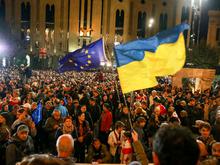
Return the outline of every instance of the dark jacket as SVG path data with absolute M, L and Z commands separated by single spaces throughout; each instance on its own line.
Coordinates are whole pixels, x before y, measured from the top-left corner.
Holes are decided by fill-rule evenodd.
M 18 138 L 16 134 L 15 133 L 11 139 L 10 139 L 7 147 L 6 148 L 6 165 L 14 165 L 17 163 L 15 162 L 21 161 L 23 157 L 27 156 L 34 153 L 34 146 L 33 141 L 31 137 L 32 136 L 28 136 L 27 140 L 26 141 L 22 141 Z
M 88 163 L 92 163 L 94 161 L 98 161 L 96 160 L 101 159 L 102 161 L 102 163 L 110 163 L 111 161 L 111 157 L 110 153 L 105 145 L 101 144 L 100 149 L 98 150 L 95 149 L 93 145 L 90 145 L 89 149 L 88 150 L 88 155 L 86 159 L 86 160 Z
M 54 125 L 60 125 L 64 122 L 63 121 L 61 117 L 58 121 L 53 118 L 54 117 L 49 117 L 46 121 L 45 126 L 45 130 L 48 134 L 48 138 L 51 140 L 55 140 L 55 134 L 57 129 L 54 129 Z

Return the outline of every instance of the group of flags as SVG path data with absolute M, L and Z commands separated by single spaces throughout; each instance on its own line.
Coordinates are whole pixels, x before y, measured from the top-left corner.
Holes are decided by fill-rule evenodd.
M 158 84 L 156 78 L 158 76 L 163 76 L 172 75 L 179 71 L 184 65 L 186 56 L 185 49 L 185 43 L 183 33 L 183 31 L 189 29 L 189 25 L 184 23 L 179 25 L 178 25 L 173 28 L 159 33 L 152 37 L 144 39 L 138 39 L 124 44 L 118 45 L 114 48 L 115 56 L 116 57 L 117 69 L 121 86 L 123 93 L 127 93 L 136 90 L 148 88 L 156 86 Z M 68 54 L 59 61 L 59 66 L 58 70 L 60 73 L 73 70 L 78 71 L 84 71 L 99 68 L 103 62 L 106 63 L 107 59 L 105 55 L 103 39 L 100 39 L 82 48 Z M 37 124 L 42 120 L 42 105 L 43 104 L 39 103 L 37 108 L 32 114 L 33 121 Z
M 182 68 L 185 62 L 185 43 L 183 33 L 183 31 L 189 29 L 189 25 L 184 23 L 179 25 L 178 25 L 173 28 L 159 33 L 152 37 L 144 39 L 138 39 L 124 44 L 118 45 L 114 48 L 115 55 L 116 59 L 118 73 L 123 94 L 136 90 L 153 87 L 157 85 L 156 76 L 162 76 L 173 75 Z M 66 55 L 66 56 L 59 61 L 60 66 L 58 70 L 62 73 L 62 72 L 74 70 L 79 71 L 83 71 L 92 69 L 100 67 L 101 62 L 106 62 L 107 60 L 104 49 L 104 44 L 102 39 L 100 39 L 84 47 Z

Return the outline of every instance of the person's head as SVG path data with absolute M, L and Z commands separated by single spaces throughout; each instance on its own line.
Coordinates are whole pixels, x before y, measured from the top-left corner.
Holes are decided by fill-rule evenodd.
M 4 110 L 2 111 L 8 112 L 9 108 L 8 109 L 8 104 L 5 104 L 2 109 Z
M 156 116 L 159 116 L 160 114 L 160 108 L 161 107 L 157 106 L 154 108 L 154 112 Z
M 27 112 L 30 110 L 31 110 L 31 105 L 28 103 L 24 103 L 26 104 L 22 105 L 23 109 Z
M 26 115 L 26 113 L 24 109 L 19 109 L 18 111 L 17 109 L 16 117 L 22 119 L 24 119 Z
M 94 99 L 93 97 L 89 99 L 89 104 L 93 106 L 95 106 L 96 102 L 95 97 Z
M 141 104 L 143 109 L 147 109 L 148 106 L 147 101 L 142 101 Z
M 189 101 L 189 105 L 191 106 L 195 106 L 196 105 L 196 101 L 195 98 L 191 98 Z
M 211 126 L 208 122 L 204 122 L 202 123 L 201 124 L 199 130 L 199 131 L 201 135 L 201 136 L 206 138 L 209 137 L 211 130 Z
M 36 102 L 33 102 L 31 105 L 31 110 L 35 110 L 37 107 L 38 106 Z
M 185 107 L 186 107 L 186 101 L 185 100 L 181 100 L 180 102 L 180 106 Z
M 123 122 L 119 121 L 118 120 L 115 124 L 115 129 L 118 131 L 116 132 L 122 133 L 120 132 L 124 129 L 125 125 Z
M 72 127 L 73 126 L 72 117 L 70 116 L 68 116 L 64 118 L 64 123 L 63 124 L 67 127 Z
M 86 112 L 87 108 L 86 105 L 82 105 L 80 108 L 81 112 Z
M 52 106 L 52 102 L 51 101 L 47 101 L 45 104 L 46 111 L 47 110 L 51 110 Z
M 16 165 L 68 165 L 71 164 L 63 160 L 58 158 L 51 155 L 45 154 L 33 154 L 35 155 L 30 155 L 23 158 L 22 161 L 17 163 Z
M 67 97 L 67 104 L 71 105 L 73 102 L 73 101 L 72 97 L 68 96 L 70 97 Z
M 73 101 L 74 107 L 78 107 L 80 105 L 78 99 L 74 99 Z
M 98 138 L 94 138 L 92 143 L 93 147 L 97 150 L 99 150 L 101 146 L 101 143 L 99 139 Z
M 5 124 L 6 123 L 6 119 L 5 119 L 4 115 L 0 114 L 0 124 Z
M 151 93 L 151 94 L 154 98 L 157 94 L 157 91 L 155 90 L 154 89 Z
M 59 110 L 55 109 L 52 114 L 54 119 L 57 120 L 59 120 L 61 118 L 61 114 Z
M 83 112 L 79 112 L 77 116 L 78 116 L 78 121 L 83 122 L 85 121 L 85 113 Z
M 58 154 L 58 157 L 66 158 L 70 156 L 71 156 L 72 153 L 74 148 L 74 141 L 71 135 L 67 134 L 64 134 L 62 135 L 58 138 L 56 142 L 56 146 Z
M 161 127 L 156 134 L 153 143 L 153 156 L 154 164 L 157 165 L 196 165 L 198 161 L 200 152 L 196 141 L 193 136 L 191 131 L 188 129 L 183 127 L 179 127 L 168 126 L 164 127 Z
M 104 103 L 103 105 L 103 109 L 106 113 L 106 111 L 110 111 L 110 105 L 108 103 Z
M 123 133 L 124 139 L 125 140 L 127 140 L 132 138 L 131 132 L 130 131 L 126 131 Z
M 29 129 L 27 125 L 24 124 L 20 125 L 17 129 L 16 134 L 18 138 L 22 141 L 26 141 L 28 137 L 29 131 Z
M 122 114 L 128 114 L 129 112 L 129 110 L 127 106 L 123 106 L 122 112 L 124 113 Z
M 212 147 L 212 156 L 214 156 L 218 158 L 219 160 L 220 158 L 220 142 L 217 142 L 213 144 Z
M 183 118 L 188 117 L 188 115 L 187 111 L 183 110 L 181 110 L 180 113 L 180 117 Z
M 141 117 L 138 117 L 136 121 L 139 127 L 143 128 L 146 124 L 146 119 L 144 117 L 140 116 Z

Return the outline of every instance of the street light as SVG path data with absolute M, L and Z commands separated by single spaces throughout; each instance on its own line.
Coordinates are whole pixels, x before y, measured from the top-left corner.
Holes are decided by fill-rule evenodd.
M 202 2 L 203 0 L 191 0 L 192 12 L 193 12 L 192 23 L 192 33 L 191 37 L 193 42 L 193 46 L 195 43 L 195 36 L 196 36 L 195 34 L 197 30 L 197 36 L 196 40 L 197 44 L 199 44 L 200 34 L 201 19 L 202 7 Z M 195 25 L 196 27 L 195 23 L 196 19 L 198 22 L 197 29 L 196 29 Z M 205 1 L 207 0 L 204 0 Z
M 151 28 L 152 27 L 154 23 L 154 19 L 152 18 L 150 18 L 149 21 L 148 27 Z
M 0 54 L 5 53 L 7 51 L 7 47 L 6 44 L 5 44 L 1 42 L 0 43 Z

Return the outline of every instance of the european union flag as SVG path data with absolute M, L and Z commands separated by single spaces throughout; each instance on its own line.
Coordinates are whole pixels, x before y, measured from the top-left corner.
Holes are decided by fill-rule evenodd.
M 32 113 L 31 115 L 32 119 L 36 125 L 42 120 L 42 103 L 39 103 L 37 107 Z
M 174 74 L 182 68 L 185 62 L 185 45 L 184 38 L 182 32 L 190 27 L 188 24 L 181 24 L 166 31 L 161 32 L 151 38 L 132 41 L 115 47 L 115 52 L 117 64 L 117 68 L 122 89 L 123 93 L 127 93 L 136 90 L 148 88 L 153 87 L 157 85 L 156 76 L 165 76 Z
M 66 55 L 66 56 L 59 61 L 59 72 L 72 71 L 72 70 L 79 71 L 83 71 L 92 69 L 100 67 L 101 62 L 105 62 L 107 61 L 105 56 L 104 49 L 103 39 L 100 39 L 84 47 Z

